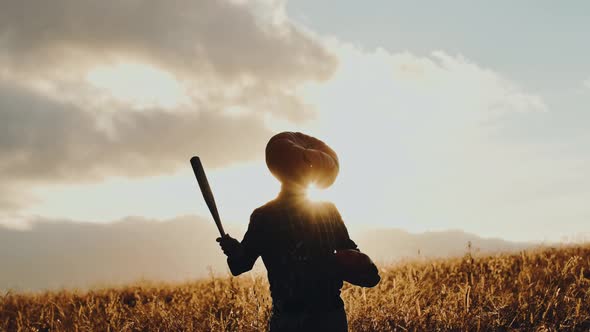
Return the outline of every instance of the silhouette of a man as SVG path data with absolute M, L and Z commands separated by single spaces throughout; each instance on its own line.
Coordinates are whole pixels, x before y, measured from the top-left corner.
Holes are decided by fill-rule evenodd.
M 282 183 L 281 191 L 275 199 L 258 208 L 252 213 L 247 231 L 241 243 L 228 235 L 217 239 L 226 255 L 231 273 L 236 276 L 251 269 L 259 255 L 266 266 L 273 305 L 269 328 L 270 332 L 289 331 L 347 331 L 347 321 L 340 293 L 344 278 L 360 286 L 373 287 L 380 281 L 376 266 L 367 257 L 365 267 L 354 273 L 347 273 L 334 252 L 352 250 L 359 255 L 357 245 L 351 240 L 339 212 L 332 203 L 309 201 L 305 195 L 310 182 L 325 188 L 334 182 L 339 168 L 337 156 L 326 144 L 319 140 L 301 133 L 284 132 L 276 135 L 269 141 L 266 150 L 266 160 L 270 170 Z

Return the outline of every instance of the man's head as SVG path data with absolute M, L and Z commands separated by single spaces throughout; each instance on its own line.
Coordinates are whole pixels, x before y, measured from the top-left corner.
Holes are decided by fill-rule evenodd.
M 296 188 L 307 188 L 310 184 L 314 184 L 317 188 L 326 188 L 333 184 L 339 172 L 339 162 L 336 153 L 326 144 L 322 141 L 318 139 L 299 132 L 282 132 L 272 137 L 269 141 L 266 147 L 266 162 L 269 169 L 274 176 L 285 186 Z

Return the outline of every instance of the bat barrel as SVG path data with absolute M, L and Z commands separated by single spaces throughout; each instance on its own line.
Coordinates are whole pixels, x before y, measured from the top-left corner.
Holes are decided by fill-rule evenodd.
M 225 234 L 217 208 L 213 194 L 209 184 L 203 167 L 199 157 L 195 156 L 190 159 L 191 165 L 203 196 L 206 203 L 214 220 L 219 232 L 221 236 L 224 236 Z

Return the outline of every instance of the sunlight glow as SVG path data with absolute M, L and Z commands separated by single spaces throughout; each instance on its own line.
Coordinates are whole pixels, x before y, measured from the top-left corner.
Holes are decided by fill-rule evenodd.
M 318 188 L 315 184 L 311 183 L 308 187 L 306 191 L 306 196 L 309 200 L 314 201 L 324 201 L 328 200 L 328 189 L 326 189 Z
M 89 83 L 105 92 L 118 101 L 130 103 L 137 107 L 142 108 L 156 107 L 173 108 L 185 102 L 187 98 L 180 83 L 171 74 L 148 65 L 136 63 L 120 63 L 112 66 L 102 66 L 96 67 L 89 72 L 86 78 Z

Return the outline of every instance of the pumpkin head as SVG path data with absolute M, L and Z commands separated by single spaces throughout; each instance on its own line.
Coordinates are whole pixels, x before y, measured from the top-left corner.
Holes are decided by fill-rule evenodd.
M 283 183 L 293 183 L 305 186 L 312 183 L 319 188 L 326 188 L 333 184 L 339 172 L 339 162 L 336 153 L 326 144 L 322 141 L 318 139 L 299 132 L 282 132 L 272 137 L 269 141 L 266 147 L 266 162 L 269 169 L 276 178 Z

